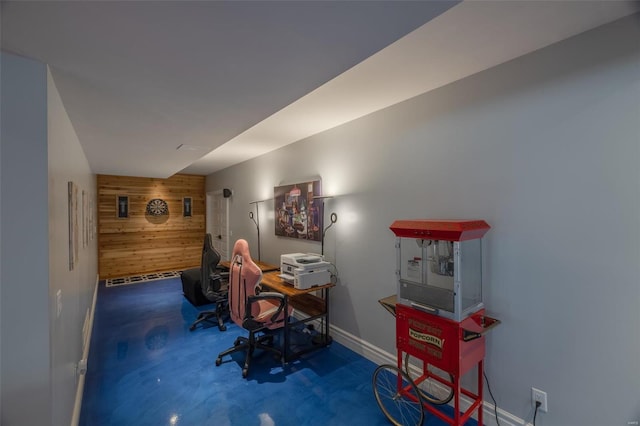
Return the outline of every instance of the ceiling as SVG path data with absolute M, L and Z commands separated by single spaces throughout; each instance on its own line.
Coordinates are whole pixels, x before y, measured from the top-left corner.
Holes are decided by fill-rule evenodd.
M 2 50 L 49 63 L 53 79 L 94 173 L 165 178 L 179 172 L 205 175 L 249 159 L 449 83 L 640 10 L 637 1 L 498 1 L 468 0 L 464 2 L 446 1 L 35 1 L 2 2 Z

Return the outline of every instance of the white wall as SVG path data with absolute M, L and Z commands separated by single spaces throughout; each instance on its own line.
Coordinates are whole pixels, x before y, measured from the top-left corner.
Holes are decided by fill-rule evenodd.
M 86 237 L 86 246 L 83 242 L 83 223 L 89 225 L 89 220 L 83 220 L 83 211 L 94 216 L 93 224 L 97 224 L 96 219 L 97 183 L 64 107 L 52 76 L 48 72 L 48 117 L 49 213 L 49 256 L 50 279 L 49 296 L 52 301 L 56 301 L 56 294 L 60 289 L 62 296 L 62 311 L 58 318 L 53 308 L 50 316 L 51 328 L 52 399 L 53 404 L 52 425 L 66 425 L 71 423 L 72 410 L 74 405 L 78 380 L 76 373 L 76 364 L 83 356 L 83 327 L 87 313 L 92 305 L 92 300 L 97 279 L 97 236 Z M 78 263 L 73 271 L 69 271 L 68 181 L 74 181 L 78 187 L 79 227 L 80 234 L 78 240 L 79 254 Z M 88 208 L 83 209 L 83 191 Z M 88 204 L 90 200 L 94 203 L 90 210 Z
M 83 190 L 95 200 L 96 183 L 51 77 L 45 65 L 31 60 L 2 53 L 2 105 L 1 206 L 1 312 L 1 377 L 2 425 L 68 425 L 71 421 L 78 382 L 74 366 L 82 358 L 83 326 L 87 310 L 91 307 L 97 275 L 97 241 L 95 237 L 84 249 L 80 238 L 78 265 L 69 272 L 67 181 L 74 181 L 80 189 L 79 201 Z M 62 296 L 62 310 L 59 317 L 56 310 L 56 294 L 59 289 Z
M 0 291 L 2 356 L 1 376 L 2 425 L 49 424 L 51 415 L 50 375 L 49 282 L 48 209 L 47 168 L 47 82 L 45 65 L 28 59 L 2 54 L 2 130 L 1 184 L 2 189 L 1 210 L 2 230 L 1 287 Z
M 207 191 L 229 187 L 235 191 L 230 203 L 232 238 L 247 238 L 256 254 L 255 226 L 248 216 L 250 201 L 273 197 L 273 186 L 322 176 L 324 193 L 343 195 L 327 201 L 325 216 L 335 210 L 340 221 L 327 233 L 325 253 L 337 265 L 341 280 L 332 295 L 332 324 L 386 351 L 394 352 L 394 325 L 391 317 L 376 301 L 395 292 L 394 272 L 395 266 L 394 237 L 388 226 L 397 218 L 484 218 L 492 227 L 485 239 L 485 301 L 489 313 L 504 322 L 488 336 L 486 370 L 500 408 L 525 421 L 532 421 L 530 387 L 536 387 L 549 393 L 549 413 L 538 415 L 537 425 L 615 425 L 640 420 L 640 368 L 640 265 L 640 167 L 640 31 L 638 14 L 544 49 L 208 177 Z M 319 244 L 274 237 L 273 202 L 261 203 L 262 260 L 278 264 L 280 253 L 299 251 L 319 251 Z

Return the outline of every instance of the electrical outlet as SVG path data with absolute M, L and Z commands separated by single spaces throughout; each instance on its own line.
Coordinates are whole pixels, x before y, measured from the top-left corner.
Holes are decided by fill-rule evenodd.
M 531 387 L 532 393 L 532 402 L 535 409 L 536 402 L 540 402 L 540 405 L 539 410 L 543 412 L 547 412 L 548 411 L 547 400 L 547 393 L 538 389 Z

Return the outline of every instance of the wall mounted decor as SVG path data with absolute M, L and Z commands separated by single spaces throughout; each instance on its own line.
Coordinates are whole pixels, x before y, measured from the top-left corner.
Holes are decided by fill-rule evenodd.
M 192 197 L 184 197 L 182 201 L 183 201 L 182 205 L 183 217 L 192 217 Z
M 319 203 L 313 198 L 321 195 L 321 180 L 312 181 L 276 187 L 274 189 L 275 231 L 275 235 L 293 238 L 317 241 L 321 241 L 323 215 L 322 208 L 322 203 Z
M 78 237 L 79 233 L 78 226 L 78 187 L 74 182 L 70 181 L 68 183 L 68 205 L 69 227 L 69 270 L 73 270 L 77 264 L 78 260 Z
M 90 193 L 89 198 L 89 236 L 90 241 L 93 241 L 95 232 L 94 206 L 94 198 L 93 194 Z
M 129 216 L 129 198 L 128 196 L 124 196 L 118 195 L 116 199 L 116 203 L 117 215 L 118 218 L 128 218 Z
M 88 205 L 88 199 L 85 190 L 82 190 L 82 221 L 81 219 L 82 225 L 82 248 L 86 248 L 88 244 Z
M 158 198 L 150 200 L 147 204 L 146 211 L 149 215 L 156 216 L 164 215 L 168 214 L 168 206 L 166 202 L 161 199 Z

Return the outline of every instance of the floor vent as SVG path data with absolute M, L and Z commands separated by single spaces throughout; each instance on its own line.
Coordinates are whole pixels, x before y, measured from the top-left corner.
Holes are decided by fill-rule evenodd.
M 168 271 L 166 272 L 162 272 L 152 273 L 126 277 L 105 279 L 105 283 L 106 287 L 110 287 L 117 286 L 135 284 L 139 283 L 172 278 L 179 277 L 181 272 L 182 271 Z

